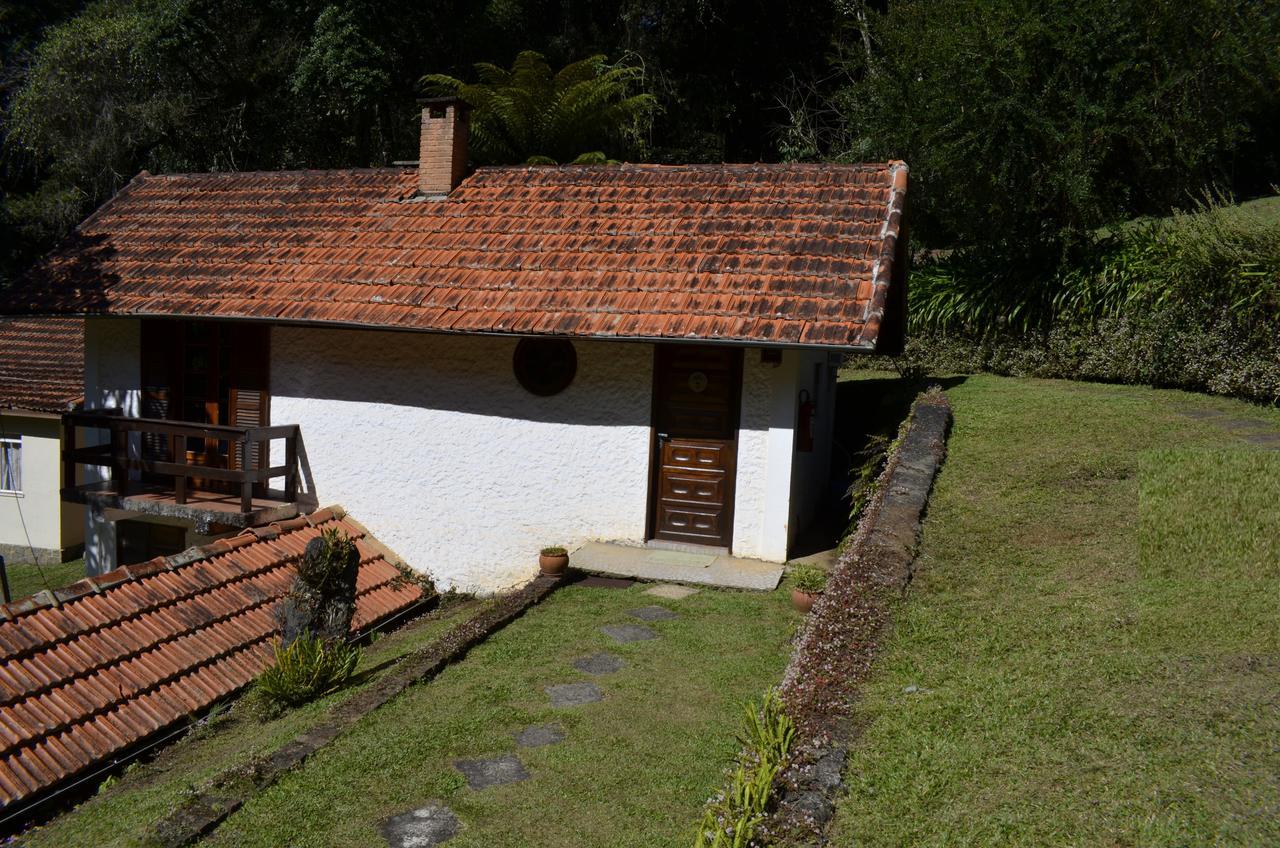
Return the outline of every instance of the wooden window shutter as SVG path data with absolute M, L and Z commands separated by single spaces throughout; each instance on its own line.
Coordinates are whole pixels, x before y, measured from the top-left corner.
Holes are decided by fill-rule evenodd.
M 269 426 L 270 422 L 269 373 L 269 327 L 257 324 L 237 324 L 232 327 L 230 364 L 232 377 L 228 395 L 229 412 L 228 423 L 234 426 L 249 427 Z M 269 460 L 268 452 L 259 450 L 258 446 L 251 446 L 248 468 L 266 468 Z M 232 457 L 233 467 L 242 467 L 242 457 Z

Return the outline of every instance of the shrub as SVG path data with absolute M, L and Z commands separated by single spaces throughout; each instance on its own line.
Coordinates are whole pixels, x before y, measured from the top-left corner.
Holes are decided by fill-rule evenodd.
M 540 554 L 544 556 L 562 556 L 567 555 L 567 548 L 560 546 L 550 546 L 541 549 Z
M 360 658 L 360 648 L 340 640 L 327 640 L 311 634 L 302 634 L 286 647 L 278 640 L 274 646 L 274 664 L 260 675 L 256 683 L 257 690 L 266 701 L 280 707 L 292 707 L 308 702 L 338 689 L 347 681 L 357 666 Z
M 767 811 L 777 776 L 784 770 L 795 733 L 795 725 L 786 714 L 776 690 L 769 690 L 758 704 L 753 701 L 744 705 L 743 729 L 738 738 L 743 748 L 735 764 L 728 772 L 729 784 L 726 789 L 710 800 L 706 808 L 694 842 L 696 848 L 744 848 L 751 843 L 757 827 Z

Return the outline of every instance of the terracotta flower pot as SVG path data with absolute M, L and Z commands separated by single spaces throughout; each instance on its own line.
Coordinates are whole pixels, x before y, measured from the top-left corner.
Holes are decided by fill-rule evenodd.
M 791 594 L 793 605 L 797 611 L 807 614 L 811 609 L 816 600 L 822 594 L 819 592 L 807 592 L 797 589 L 793 589 Z
M 549 576 L 558 576 L 563 574 L 567 568 L 569 562 L 569 558 L 568 554 L 553 555 L 539 554 L 539 564 L 542 574 Z

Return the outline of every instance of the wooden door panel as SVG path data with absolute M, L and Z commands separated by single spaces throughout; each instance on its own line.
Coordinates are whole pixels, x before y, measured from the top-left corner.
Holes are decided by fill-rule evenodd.
M 654 404 L 653 420 L 657 435 L 651 495 L 651 531 L 654 538 L 728 547 L 731 542 L 733 497 L 741 373 L 741 352 L 730 348 L 658 346 L 655 351 Z
M 662 461 L 664 466 L 683 468 L 692 468 L 711 469 L 724 472 L 724 454 L 727 446 L 722 442 L 701 441 L 697 442 L 668 438 L 662 442 Z
M 663 503 L 659 507 L 659 530 L 663 538 L 700 544 L 719 544 L 723 536 L 722 518 L 723 512 L 719 510 L 696 510 Z
M 662 476 L 662 489 L 659 494 L 663 502 L 672 502 L 697 503 L 714 506 L 724 505 L 724 495 L 725 483 L 724 476 L 720 474 L 677 471 L 669 468 Z
M 728 412 L 724 410 L 669 408 L 664 418 L 663 432 L 680 433 L 691 435 L 708 435 L 717 436 L 733 429 Z

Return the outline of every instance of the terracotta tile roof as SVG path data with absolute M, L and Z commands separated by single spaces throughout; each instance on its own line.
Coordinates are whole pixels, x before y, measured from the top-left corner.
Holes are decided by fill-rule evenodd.
M 81 226 L 73 239 L 33 269 L 13 311 L 252 318 L 440 331 L 663 339 L 714 339 L 869 348 L 876 342 L 892 273 L 907 180 L 905 164 L 856 165 L 581 166 L 481 168 L 444 200 L 414 199 L 416 171 L 396 169 L 139 176 Z
M 83 395 L 83 319 L 24 318 L 0 319 L 0 409 L 15 409 L 53 413 L 64 412 L 78 403 Z
M 122 568 L 30 599 L 0 606 L 0 809 L 38 794 L 206 708 L 250 683 L 269 661 L 275 627 L 272 610 L 294 578 L 294 565 L 308 541 L 327 528 L 340 528 L 356 540 L 362 558 L 353 631 L 362 630 L 408 608 L 423 597 L 419 588 L 402 580 L 380 546 L 350 519 L 329 508 L 311 515 L 269 525 L 174 556 Z

